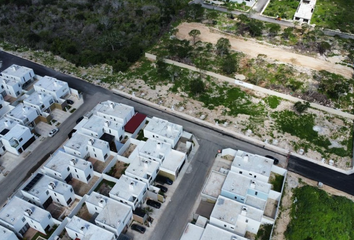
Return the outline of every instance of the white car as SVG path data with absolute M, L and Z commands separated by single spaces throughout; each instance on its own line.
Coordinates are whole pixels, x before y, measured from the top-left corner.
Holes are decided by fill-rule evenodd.
M 58 128 L 55 128 L 51 130 L 48 135 L 49 137 L 53 137 L 59 130 Z

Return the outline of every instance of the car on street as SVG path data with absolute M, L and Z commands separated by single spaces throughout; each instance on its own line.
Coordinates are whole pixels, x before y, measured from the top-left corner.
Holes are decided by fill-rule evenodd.
M 157 202 L 158 201 L 150 200 L 150 199 L 146 201 L 146 204 L 157 209 L 159 209 L 161 207 L 161 203 Z
M 49 137 L 53 137 L 59 130 L 58 128 L 55 128 L 51 130 L 48 134 Z
M 75 101 L 68 99 L 66 100 L 67 104 L 71 105 L 75 103 L 73 102 Z
M 275 166 L 276 165 L 279 163 L 279 160 L 272 156 L 268 155 L 267 155 L 264 157 L 272 159 Z
M 84 119 L 84 117 L 82 116 L 76 120 L 76 124 L 78 124 L 80 122 L 82 122 L 80 121 Z
M 146 230 L 146 228 L 140 225 L 136 224 L 132 224 L 131 227 L 131 229 L 136 231 L 142 234 L 144 234 Z
M 168 190 L 168 188 L 159 184 L 155 186 L 158 188 L 159 188 L 162 193 L 166 193 Z
M 158 174 L 155 180 L 155 182 L 161 184 L 165 184 L 172 185 L 173 183 L 173 181 L 167 177 L 159 175 Z

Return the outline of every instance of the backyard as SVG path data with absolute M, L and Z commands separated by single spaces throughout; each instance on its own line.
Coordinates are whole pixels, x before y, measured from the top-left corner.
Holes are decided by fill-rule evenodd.
M 265 15 L 273 17 L 280 17 L 284 19 L 292 20 L 294 16 L 296 10 L 299 4 L 299 1 L 295 0 L 270 0 L 270 1 L 267 7 L 263 13 Z

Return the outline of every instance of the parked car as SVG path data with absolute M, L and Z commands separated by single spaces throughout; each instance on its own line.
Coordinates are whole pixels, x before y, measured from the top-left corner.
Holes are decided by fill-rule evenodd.
M 276 165 L 279 163 L 279 160 L 269 155 L 267 155 L 264 157 L 272 159 L 275 166 Z
M 73 102 L 75 101 L 68 99 L 66 100 L 67 104 L 71 105 L 75 103 Z
M 161 192 L 166 193 L 168 190 L 168 188 L 163 186 L 159 184 L 155 186 L 155 187 L 159 188 Z
M 161 207 L 161 203 L 157 202 L 158 201 L 150 200 L 150 199 L 146 201 L 146 204 L 157 209 L 159 209 Z
M 84 117 L 82 116 L 76 120 L 76 124 L 78 124 L 80 122 L 82 122 L 80 121 L 84 119 Z
M 167 177 L 161 176 L 162 175 L 157 175 L 156 179 L 155 180 L 157 183 L 164 184 L 172 185 L 173 183 L 173 181 Z
M 58 128 L 55 128 L 51 130 L 48 134 L 49 137 L 53 137 L 59 130 Z
M 131 229 L 136 231 L 142 234 L 144 234 L 146 230 L 146 228 L 140 225 L 136 224 L 132 224 L 131 227 Z

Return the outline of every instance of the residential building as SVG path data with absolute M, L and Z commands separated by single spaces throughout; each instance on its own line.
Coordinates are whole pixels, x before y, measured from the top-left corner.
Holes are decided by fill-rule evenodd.
M 176 180 L 185 163 L 187 158 L 186 154 L 179 151 L 173 150 L 171 150 L 166 156 L 164 161 L 163 162 L 160 167 L 160 174 L 170 178 L 170 179 L 175 180 Z
M 88 183 L 94 174 L 93 171 L 93 167 L 90 162 L 67 153 L 59 150 L 44 164 L 43 170 L 46 174 L 62 181 L 69 182 L 73 178 L 85 183 Z
M 230 171 L 227 176 L 222 187 L 221 191 L 221 195 L 230 199 L 236 200 L 237 201 L 257 208 L 263 210 L 267 202 L 268 196 L 271 189 L 271 185 L 269 183 L 260 181 L 260 180 L 248 177 L 241 174 L 233 173 L 235 172 Z
M 135 115 L 128 121 L 124 127 L 125 132 L 129 135 L 135 137 L 145 124 L 146 122 L 146 115 L 145 115 L 141 113 L 135 113 Z
M 65 227 L 66 231 L 70 238 L 74 240 L 78 239 L 83 240 L 114 240 L 116 239 L 113 233 L 97 226 L 96 225 L 86 221 L 76 216 L 73 216 L 73 217 L 68 223 Z
M 269 178 L 273 164 L 273 160 L 262 156 L 245 152 L 238 150 L 235 156 L 231 167 L 231 171 L 262 181 L 267 182 Z
M 32 228 L 44 234 L 51 229 L 54 224 L 53 218 L 49 212 L 41 208 L 22 199 L 15 196 L 0 210 L 0 224 L 5 227 L 13 231 L 22 238 L 29 228 Z
M 15 98 L 19 97 L 23 90 L 22 89 L 27 86 L 30 82 L 32 82 L 35 76 L 34 71 L 31 69 L 23 66 L 19 66 L 15 64 L 13 64 L 8 68 L 1 72 L 0 76 L 1 94 L 2 96 L 9 95 Z
M 130 106 L 123 104 L 107 100 L 107 101 L 99 103 L 94 109 L 95 114 L 105 119 L 114 121 L 124 126 L 134 115 L 134 108 Z
M 15 121 L 22 125 L 33 128 L 35 125 L 35 121 L 38 116 L 39 116 L 40 112 L 40 111 L 35 108 L 31 106 L 27 106 L 22 103 L 20 103 L 13 109 L 6 114 L 6 117 Z
M 166 155 L 168 155 L 171 151 L 171 145 L 168 143 L 157 141 L 153 139 L 148 139 L 145 143 L 139 150 L 138 152 L 139 156 L 162 163 L 165 159 Z
M 180 239 L 181 240 L 199 240 L 203 234 L 204 228 L 201 227 L 191 223 L 188 223 L 184 230 L 184 231 Z
M 0 93 L 0 118 L 2 117 L 9 111 L 14 107 L 12 106 L 11 106 L 9 102 L 5 101 L 3 96 Z
M 144 182 L 136 180 L 128 176 L 124 175 L 122 175 L 114 186 L 109 193 L 109 196 L 113 199 L 115 199 L 130 206 L 134 211 L 137 207 L 141 206 L 144 200 L 147 189 L 147 184 Z
M 154 181 L 159 170 L 160 163 L 155 161 L 138 157 L 136 157 L 131 163 L 125 171 L 125 175 L 126 175 L 137 180 L 143 181 L 149 185 L 150 184 Z
M 34 85 L 35 92 L 51 94 L 55 101 L 55 102 L 60 103 L 63 101 L 64 97 L 70 94 L 70 89 L 68 83 L 57 79 L 53 77 L 46 76 L 42 77 L 38 77 L 39 79 Z
M 79 131 L 84 134 L 90 136 L 97 138 L 101 138 L 104 133 L 114 136 L 116 142 L 122 140 L 124 133 L 124 129 L 123 125 L 117 122 L 110 120 L 105 119 L 99 116 L 94 115 L 90 117 L 86 123 L 82 125 L 81 129 Z
M 3 240 L 18 240 L 17 236 L 16 235 L 13 231 L 9 230 L 6 228 L 0 225 L 0 239 Z
M 51 106 L 54 102 L 53 96 L 49 94 L 45 93 L 37 92 L 33 92 L 33 93 L 23 100 L 24 105 L 32 107 L 38 110 L 36 111 L 42 114 L 45 113 L 50 113 L 51 109 L 50 108 Z
M 212 170 L 204 186 L 201 194 L 203 202 L 204 201 L 212 202 L 216 202 L 216 201 L 218 197 L 221 193 L 221 190 L 227 175 L 218 171 L 216 171 Z
M 91 157 L 103 162 L 107 159 L 110 154 L 110 150 L 109 143 L 105 141 L 91 137 L 81 133 L 77 132 L 64 144 L 64 150 L 68 153 L 76 156 L 80 158 L 86 159 L 87 157 Z
M 155 117 L 154 117 L 149 120 L 149 122 L 144 129 L 144 135 L 146 138 L 150 138 L 155 139 L 159 141 L 171 144 L 171 147 L 174 148 L 179 140 L 181 136 L 183 131 L 183 127 L 182 126 L 177 124 L 171 123 L 166 120 Z
M 68 206 L 72 203 L 75 198 L 75 194 L 71 186 L 65 183 L 51 177 L 45 175 L 41 173 L 37 173 L 28 181 L 24 184 L 21 190 L 22 195 L 29 201 L 45 209 L 53 202 L 58 203 L 63 206 Z
M 301 0 L 296 11 L 294 15 L 294 21 L 298 21 L 302 23 L 306 23 L 310 24 L 310 23 L 313 13 L 316 4 L 316 0 Z
M 246 231 L 257 234 L 262 221 L 263 211 L 247 205 L 241 203 L 221 196 L 219 196 L 214 207 L 212 212 L 210 216 L 210 223 L 214 225 L 229 231 L 234 232 L 244 237 Z
M 132 220 L 133 215 L 131 207 L 127 205 L 95 192 L 92 192 L 87 198 L 85 202 L 88 210 L 90 214 L 98 214 L 95 220 L 96 225 L 97 225 L 114 233 L 117 238 L 123 230 L 127 228 Z
M 22 153 L 34 140 L 35 142 L 35 138 L 34 136 L 28 127 L 23 126 L 19 124 L 13 120 L 7 118 L 3 118 L 1 119 L 0 120 L 0 137 L 2 144 L 2 149 L 3 151 L 7 151 L 16 155 L 18 155 Z
M 215 226 L 211 224 L 207 224 L 203 233 L 200 239 L 198 240 L 248 240 L 247 238 L 240 236 L 234 233 Z

